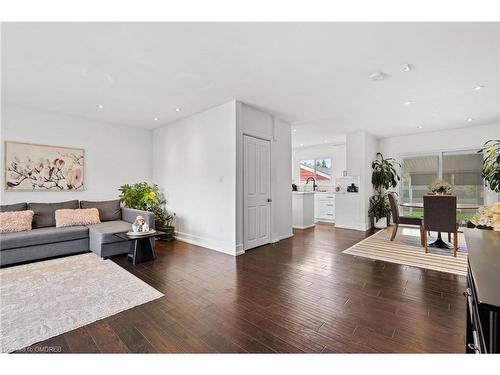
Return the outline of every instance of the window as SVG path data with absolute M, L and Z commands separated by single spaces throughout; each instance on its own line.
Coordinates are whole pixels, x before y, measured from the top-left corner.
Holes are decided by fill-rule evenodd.
M 439 172 L 439 160 L 438 156 L 421 156 L 403 159 L 402 168 L 402 191 L 401 198 L 404 203 L 423 203 L 423 197 L 428 191 L 428 187 L 431 183 L 433 181 L 438 178 Z
M 482 162 L 482 155 L 471 152 L 448 153 L 444 152 L 433 155 L 403 158 L 402 169 L 401 200 L 406 203 L 423 203 L 423 196 L 428 191 L 428 187 L 433 180 L 440 178 L 448 182 L 452 185 L 452 193 L 457 196 L 457 203 L 464 203 L 482 205 L 484 192 L 481 176 Z M 465 210 L 457 210 L 457 221 L 464 224 L 475 212 L 475 210 L 463 209 Z M 424 214 L 421 209 L 404 208 L 402 215 L 416 216 L 420 217 Z
M 311 177 L 315 178 L 317 184 L 330 184 L 332 181 L 332 158 L 323 158 L 319 159 L 300 160 L 300 182 L 306 182 L 307 178 Z

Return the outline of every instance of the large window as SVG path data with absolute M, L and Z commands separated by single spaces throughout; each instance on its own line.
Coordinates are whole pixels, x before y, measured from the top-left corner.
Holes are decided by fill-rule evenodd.
M 300 160 L 300 181 L 304 183 L 310 177 L 314 177 L 319 186 L 319 184 L 332 184 L 332 158 L 322 158 L 320 159 L 316 159 Z
M 403 158 L 402 169 L 401 200 L 407 203 L 422 203 L 424 194 L 428 191 L 428 187 L 433 180 L 440 178 L 448 182 L 452 185 L 452 193 L 457 196 L 457 202 L 469 204 L 482 205 L 484 192 L 481 176 L 482 160 L 482 155 L 474 152 L 467 152 L 447 153 L 443 152 L 437 154 L 424 156 L 408 157 Z M 464 209 L 457 211 L 457 221 L 464 224 L 475 212 L 475 210 Z M 402 214 L 413 216 L 423 216 L 422 210 L 414 208 L 413 209 L 405 208 Z

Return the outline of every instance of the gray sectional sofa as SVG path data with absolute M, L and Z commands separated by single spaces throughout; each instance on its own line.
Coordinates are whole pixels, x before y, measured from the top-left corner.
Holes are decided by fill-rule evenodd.
M 114 234 L 129 231 L 133 222 L 138 215 L 142 215 L 150 227 L 154 229 L 154 215 L 150 212 L 120 207 L 120 200 L 104 201 L 82 201 L 75 200 L 59 203 L 22 203 L 0 206 L 0 212 L 30 210 L 34 211 L 33 223 L 31 231 L 0 234 L 0 265 L 2 266 L 48 258 L 91 251 L 104 258 L 120 254 L 128 253 L 134 243 L 130 241 L 124 241 Z M 99 212 L 101 223 L 93 225 L 56 228 L 55 219 L 55 210 L 63 208 L 97 208 Z

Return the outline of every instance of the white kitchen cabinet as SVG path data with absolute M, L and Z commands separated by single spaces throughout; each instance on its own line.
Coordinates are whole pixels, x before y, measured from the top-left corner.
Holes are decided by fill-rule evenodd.
M 315 195 L 314 207 L 315 219 L 316 221 L 329 222 L 335 222 L 335 193 L 320 192 L 316 192 Z

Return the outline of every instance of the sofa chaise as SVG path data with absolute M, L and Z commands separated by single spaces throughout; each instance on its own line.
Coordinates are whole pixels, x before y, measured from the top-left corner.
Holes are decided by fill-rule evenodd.
M 0 265 L 3 266 L 59 256 L 91 251 L 104 258 L 130 252 L 133 241 L 124 241 L 114 234 L 128 232 L 137 215 L 142 215 L 150 228 L 154 228 L 154 215 L 150 212 L 120 207 L 120 200 L 102 201 L 83 201 L 73 200 L 68 202 L 50 203 L 20 203 L 0 206 L 0 212 L 30 210 L 34 212 L 32 225 L 33 229 L 29 231 L 0 234 Z M 65 209 L 88 208 L 98 208 L 101 223 L 87 226 L 77 226 L 56 228 L 55 220 L 55 210 Z

